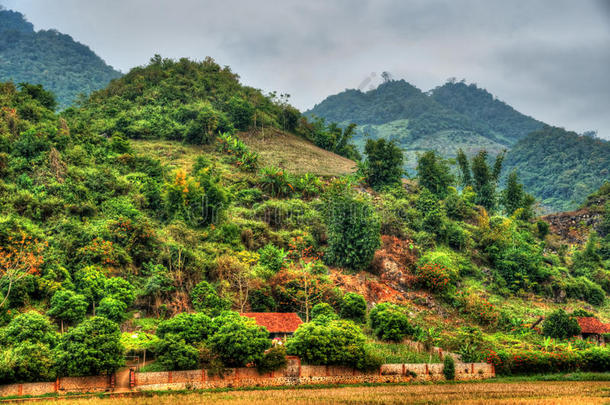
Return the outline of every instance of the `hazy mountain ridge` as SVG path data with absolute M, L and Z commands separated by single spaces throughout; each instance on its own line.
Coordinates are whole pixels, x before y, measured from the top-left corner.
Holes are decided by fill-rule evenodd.
M 109 66 L 87 46 L 77 42 L 71 37 L 54 30 L 45 30 L 35 31 L 33 26 L 21 13 L 0 9 L 0 81 L 12 81 L 16 83 L 25 82 L 42 85 L 55 93 L 60 107 L 67 107 L 82 93 L 87 94 L 104 87 L 113 79 L 120 77 L 121 73 Z

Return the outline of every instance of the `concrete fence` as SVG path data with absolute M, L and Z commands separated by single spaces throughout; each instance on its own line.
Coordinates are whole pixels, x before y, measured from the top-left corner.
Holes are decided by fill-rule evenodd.
M 352 368 L 336 366 L 320 366 L 302 365 L 298 357 L 289 357 L 287 365 L 284 369 L 260 375 L 255 368 L 241 368 L 227 369 L 222 376 L 212 375 L 206 370 L 169 371 L 165 372 L 137 372 L 131 369 L 127 387 L 116 387 L 115 376 L 72 377 L 59 379 L 53 382 L 15 384 L 0 386 L 0 397 L 29 395 L 33 396 L 54 393 L 121 391 L 136 391 L 241 387 L 285 386 L 298 385 L 317 385 L 372 383 L 392 383 L 416 381 L 439 381 L 444 379 L 442 364 L 383 364 L 378 371 L 362 372 Z M 495 371 L 492 365 L 484 363 L 456 363 L 455 380 L 487 379 L 495 377 Z

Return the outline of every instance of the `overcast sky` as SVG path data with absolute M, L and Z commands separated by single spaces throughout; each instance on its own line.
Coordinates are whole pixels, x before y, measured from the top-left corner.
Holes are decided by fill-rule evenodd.
M 197 60 L 211 55 L 221 65 L 230 65 L 246 84 L 268 91 L 274 90 L 291 94 L 293 104 L 303 110 L 346 88 L 368 88 L 367 77 L 375 84 L 382 71 L 390 71 L 395 78 L 402 78 L 426 91 L 453 77 L 476 83 L 520 111 L 543 121 L 577 131 L 597 130 L 602 138 L 610 138 L 610 0 L 437 1 L 375 0 L 293 0 L 265 1 L 241 0 L 204 1 L 200 0 L 51 0 L 0 0 L 0 4 L 25 14 L 37 29 L 54 28 L 89 46 L 109 64 L 124 72 L 137 65 L 145 64 L 155 52 L 171 58 L 186 56 Z

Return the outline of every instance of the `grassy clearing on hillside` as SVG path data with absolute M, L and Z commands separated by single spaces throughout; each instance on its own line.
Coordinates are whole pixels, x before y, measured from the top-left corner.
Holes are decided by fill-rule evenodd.
M 356 162 L 320 148 L 303 139 L 291 134 L 285 133 L 270 129 L 264 132 L 248 133 L 242 133 L 238 135 L 249 147 L 260 155 L 259 161 L 262 166 L 275 166 L 286 170 L 291 173 L 298 174 L 311 173 L 323 176 L 337 176 L 351 173 L 356 170 Z
M 177 141 L 155 140 L 131 140 L 130 144 L 135 151 L 141 154 L 154 157 L 159 159 L 161 163 L 190 171 L 196 160 L 196 158 L 204 152 L 208 153 L 212 151 L 211 146 L 206 149 L 199 145 L 183 144 Z
M 226 404 L 336 404 L 402 404 L 406 403 L 463 404 L 559 404 L 577 405 L 582 404 L 606 404 L 610 398 L 607 383 L 601 382 L 583 382 L 563 383 L 557 382 L 487 383 L 479 383 L 434 385 L 430 384 L 416 385 L 392 385 L 327 388 L 237 391 L 186 393 L 150 393 L 143 397 L 133 398 L 129 397 L 106 399 L 95 398 L 81 399 L 68 399 L 62 402 L 66 404 L 110 404 L 114 405 L 180 404 L 184 405 L 205 403 Z M 52 400 L 40 402 L 44 404 L 56 403 Z
M 242 133 L 238 135 L 251 149 L 260 155 L 259 162 L 261 167 L 268 167 L 275 166 L 294 174 L 310 173 L 321 176 L 339 176 L 352 173 L 356 170 L 356 163 L 353 161 L 322 149 L 294 135 L 270 130 L 265 132 L 264 136 L 260 132 L 256 134 Z M 162 163 L 190 171 L 194 164 L 197 157 L 204 153 L 209 157 L 223 158 L 215 150 L 213 146 L 205 146 L 185 144 L 176 141 L 158 140 L 131 140 L 131 144 L 135 151 L 142 154 L 158 158 Z

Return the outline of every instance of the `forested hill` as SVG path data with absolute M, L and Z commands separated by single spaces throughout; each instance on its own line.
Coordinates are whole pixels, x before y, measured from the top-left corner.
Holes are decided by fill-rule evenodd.
M 55 30 L 45 30 L 35 31 L 33 25 L 27 21 L 21 13 L 0 9 L 0 81 L 12 81 L 16 83 L 26 82 L 34 84 L 41 84 L 55 94 L 60 107 L 67 107 L 82 93 L 87 94 L 104 87 L 113 79 L 120 77 L 121 73 L 109 66 L 88 47 L 75 41 L 68 35 L 60 33 Z
M 530 133 L 540 129 L 544 124 L 538 120 L 522 114 L 510 106 L 496 98 L 486 90 L 478 87 L 474 84 L 467 85 L 464 81 L 458 82 L 452 80 L 436 88 L 430 92 L 432 98 L 445 107 L 464 115 L 484 128 L 487 133 L 493 133 L 511 142 L 521 139 Z
M 526 189 L 540 199 L 543 205 L 551 207 L 555 210 L 570 210 L 579 206 L 592 191 L 597 189 L 606 181 L 610 180 L 610 142 L 588 136 L 584 136 L 555 127 L 546 127 L 533 133 L 520 141 L 511 149 L 506 158 L 505 165 L 508 172 L 513 170 L 517 171 Z
M 389 80 L 371 91 L 349 90 L 329 97 L 304 114 L 308 116 L 315 116 L 346 125 L 353 122 L 359 125 L 354 141 L 361 149 L 368 138 L 376 139 L 383 138 L 395 141 L 406 153 L 406 169 L 414 169 L 417 153 L 429 150 L 435 150 L 445 157 L 453 157 L 460 148 L 468 155 L 473 155 L 481 149 L 486 149 L 493 155 L 509 147 L 529 133 L 543 127 L 544 123 L 522 114 L 476 85 L 452 80 L 443 85 L 425 93 L 403 80 Z

